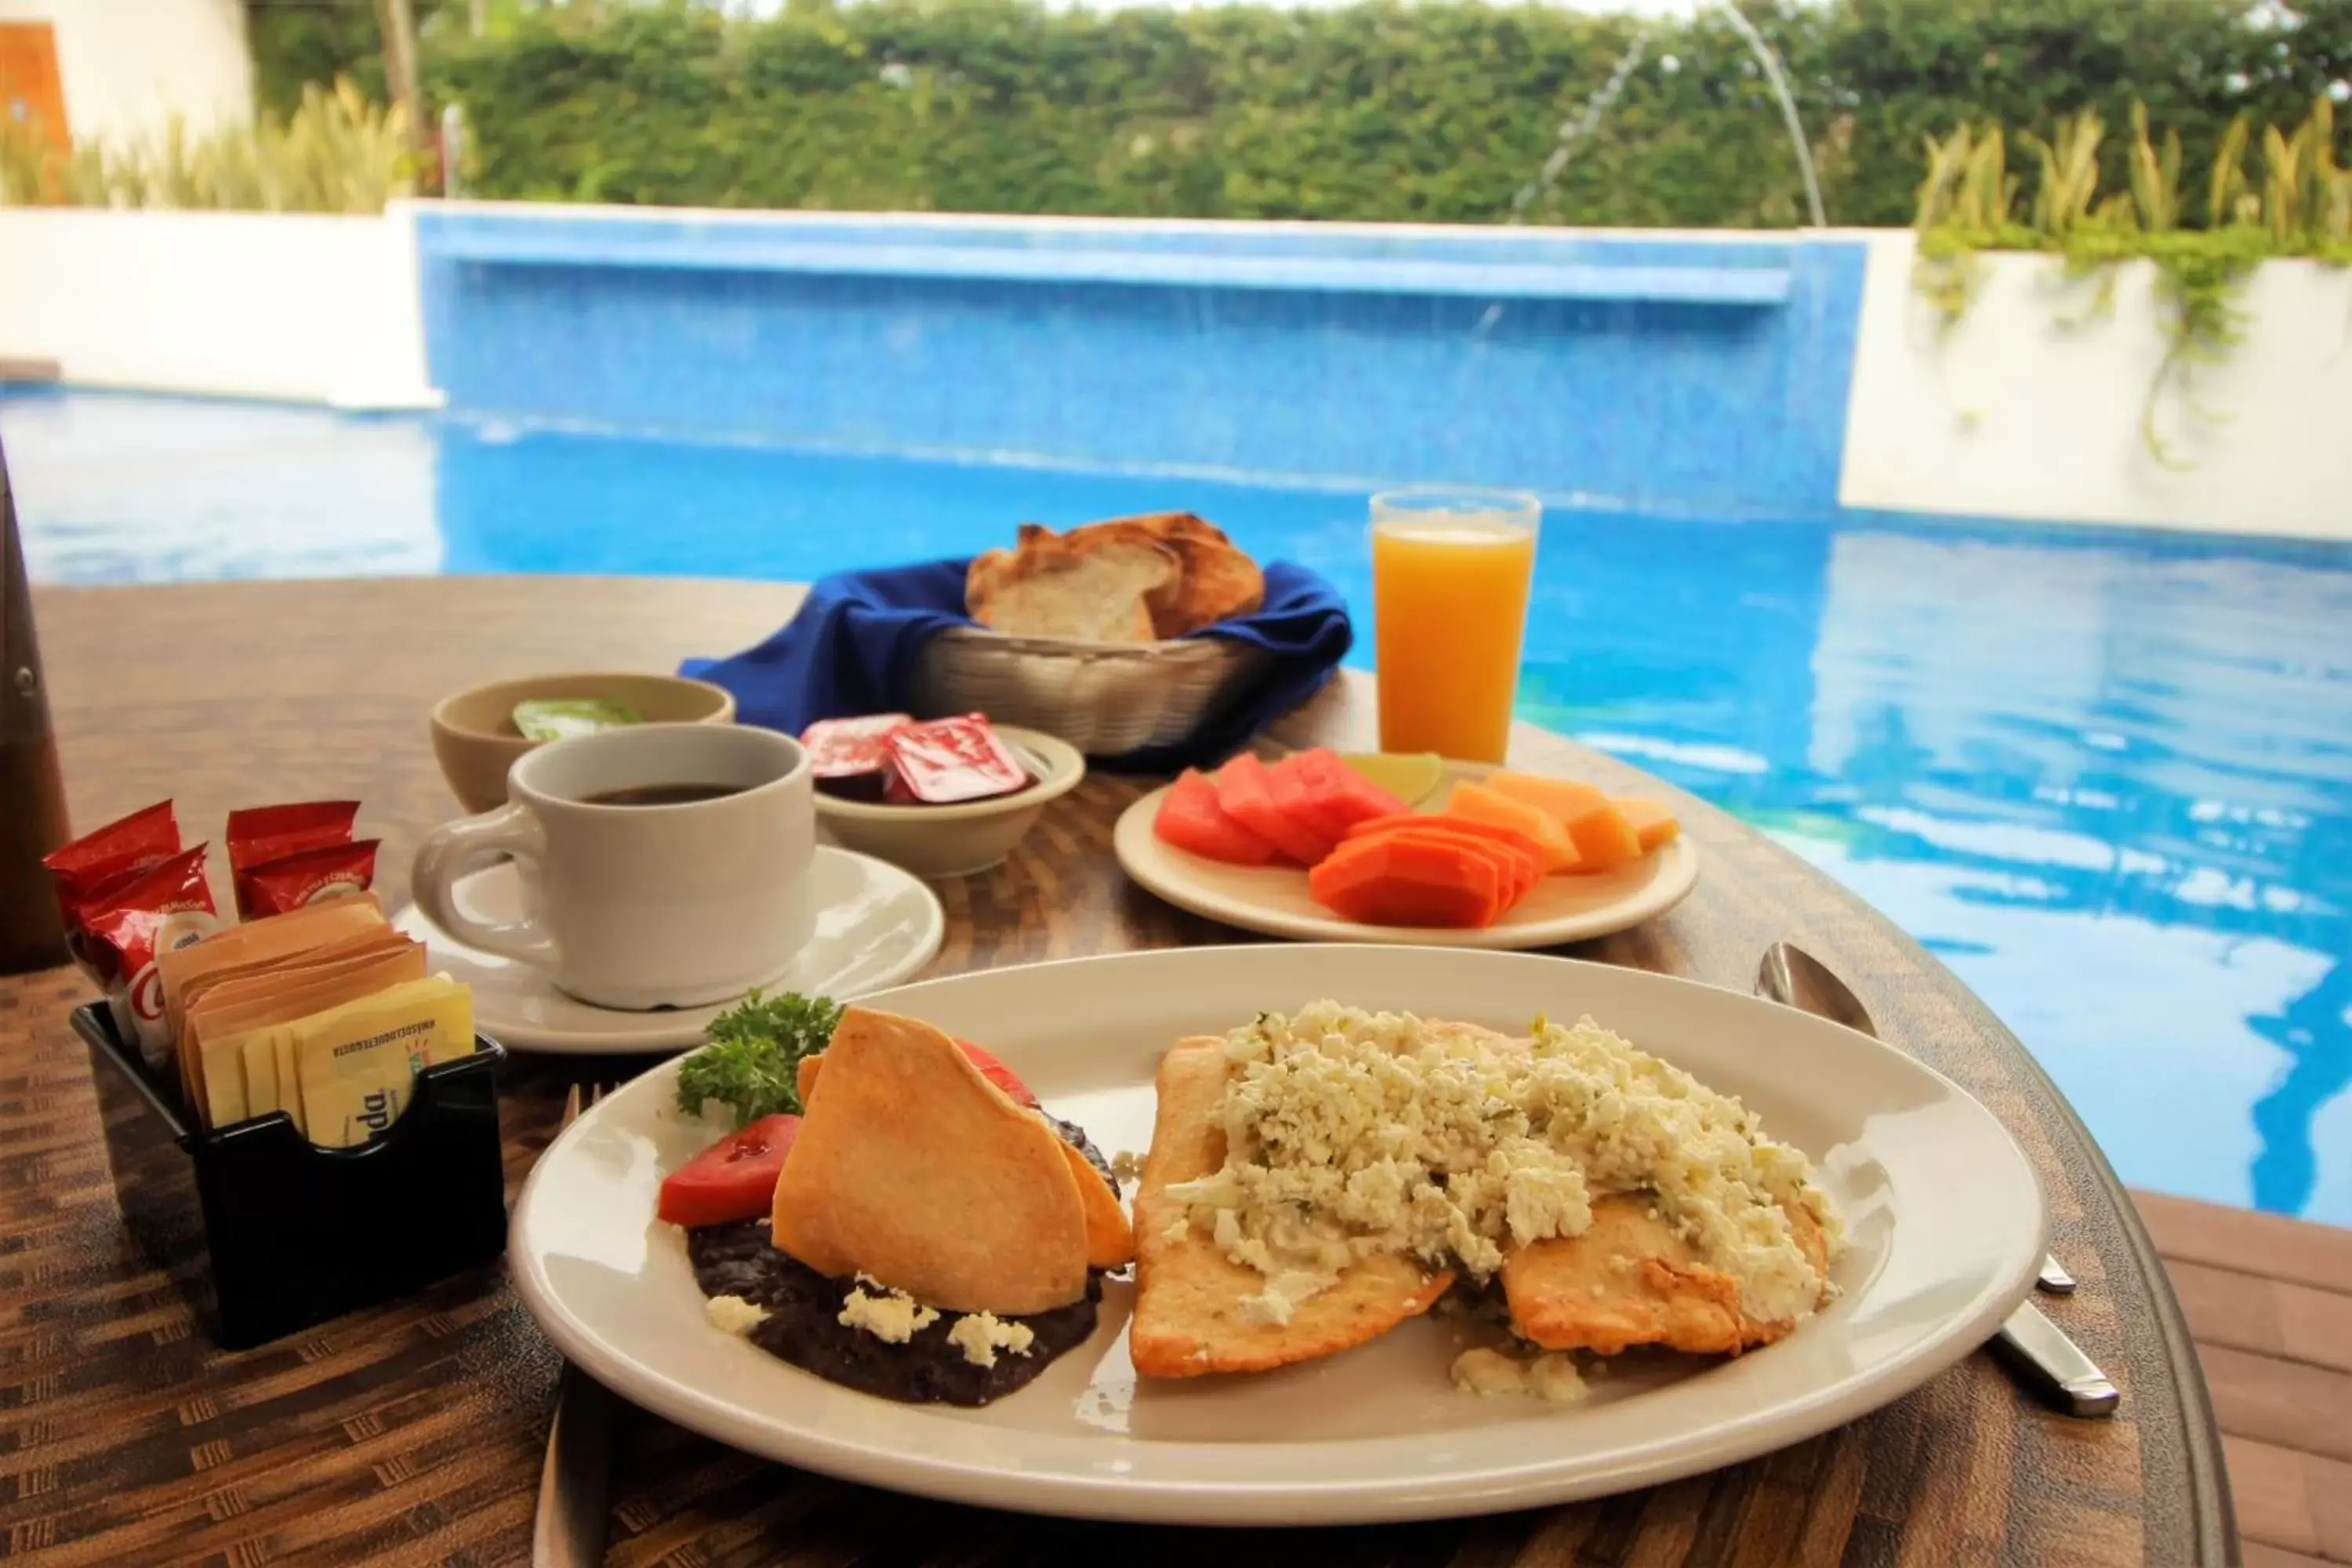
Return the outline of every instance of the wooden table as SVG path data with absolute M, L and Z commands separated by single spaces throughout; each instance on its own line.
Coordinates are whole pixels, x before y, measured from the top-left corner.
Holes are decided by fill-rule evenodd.
M 1874 1416 L 1768 1458 L 1649 1491 L 1549 1511 L 1404 1527 L 1211 1534 L 1017 1518 L 886 1494 L 762 1463 L 640 1415 L 616 1438 L 614 1563 L 1083 1563 L 1672 1564 L 2235 1562 L 2238 1551 L 2219 1446 L 2190 1342 L 2150 1243 L 2109 1169 L 2050 1081 L 1969 991 L 1871 910 L 1751 830 L 1685 796 L 1676 801 L 1705 857 L 1701 887 L 1678 910 L 1642 930 L 1572 951 L 1747 990 L 1768 942 L 1797 939 L 1848 978 L 1890 1037 L 1956 1079 L 2002 1119 L 2040 1169 L 2078 1296 L 2043 1303 L 2122 1386 L 2122 1418 L 2090 1424 L 2044 1412 L 1982 1353 Z M 65 1024 L 84 986 L 63 970 L 0 984 L 0 1552 L 49 1563 L 501 1563 L 525 1559 L 557 1360 L 495 1268 L 240 1355 L 212 1349 L 183 1300 L 121 1232 L 83 1053 Z M 191 835 L 216 836 L 227 808 L 294 797 L 361 797 L 366 828 L 383 837 L 383 889 L 403 899 L 407 858 L 425 829 L 455 813 L 427 748 L 424 714 L 436 695 L 490 678 L 578 667 L 670 668 L 683 654 L 729 652 L 772 630 L 797 601 L 785 586 L 664 581 L 446 579 L 47 591 L 37 602 L 76 823 L 84 828 L 171 795 Z M 1110 824 L 1147 783 L 1099 774 L 1054 808 L 1021 854 L 994 874 L 941 884 L 950 935 L 935 972 L 1237 937 L 1130 888 L 1110 858 Z M 519 1183 L 558 1121 L 564 1064 L 518 1060 L 505 1099 L 509 1178 Z M 1285 723 L 1286 738 L 1362 742 L 1370 736 L 1367 684 L 1347 679 Z M 1522 728 L 1516 760 L 1616 785 L 1664 786 L 1558 737 Z

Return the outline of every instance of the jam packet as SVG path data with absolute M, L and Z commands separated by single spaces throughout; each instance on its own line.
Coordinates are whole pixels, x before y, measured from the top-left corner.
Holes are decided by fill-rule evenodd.
M 352 844 L 359 803 L 351 800 L 294 803 L 230 812 L 225 837 L 238 916 L 247 920 L 294 906 L 279 902 L 267 908 L 257 907 L 252 878 L 256 870 L 296 855 Z M 368 870 L 353 890 L 364 890 L 372 878 L 373 852 L 369 853 Z
M 104 968 L 104 957 L 89 938 L 89 918 L 108 898 L 182 849 L 173 803 L 167 799 L 121 818 L 56 850 L 43 859 L 55 882 L 57 901 L 73 959 L 95 983 L 104 985 L 112 978 Z
M 273 860 L 241 872 L 237 879 L 239 914 L 247 921 L 284 913 L 313 903 L 370 890 L 380 841 L 372 840 L 331 844 Z
M 207 845 L 201 844 L 167 857 L 112 892 L 87 912 L 85 931 L 104 974 L 109 1004 L 121 1037 L 135 1041 L 148 1067 L 160 1070 L 170 1068 L 172 1044 L 158 961 L 161 954 L 199 942 L 220 927 L 206 871 Z
M 1024 789 L 1032 782 L 1026 771 L 984 716 L 977 713 L 907 726 L 889 734 L 885 741 L 893 768 L 885 784 L 885 800 L 896 804 L 943 805 L 993 797 Z
M 820 721 L 811 723 L 798 738 L 809 755 L 816 786 L 829 795 L 871 801 L 881 800 L 892 764 L 887 743 L 889 735 L 914 723 L 906 713 L 885 713 Z

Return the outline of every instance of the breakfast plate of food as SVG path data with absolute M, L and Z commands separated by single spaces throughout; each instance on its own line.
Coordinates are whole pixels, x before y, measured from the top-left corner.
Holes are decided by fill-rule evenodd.
M 645 1408 L 746 1451 L 856 1481 L 994 1508 L 1193 1524 L 1357 1522 L 1502 1511 L 1647 1486 L 1785 1447 L 1887 1404 L 1983 1344 L 2030 1289 L 2045 1244 L 2045 1206 L 2027 1160 L 1992 1116 L 1948 1079 L 1866 1036 L 1741 994 L 1645 973 L 1517 953 L 1317 943 L 1181 949 L 1003 969 L 900 987 L 846 1004 L 781 995 L 722 1017 L 709 1047 L 654 1069 L 586 1111 L 541 1156 L 512 1213 L 509 1254 L 520 1294 L 556 1345 L 586 1373 Z
M 1669 910 L 1696 886 L 1699 857 L 1667 805 L 1646 797 L 1612 796 L 1592 784 L 1423 754 L 1341 755 L 1318 747 L 1269 760 L 1244 752 L 1211 773 L 1193 770 L 1132 804 L 1115 825 L 1114 850 L 1134 881 L 1177 907 L 1244 929 L 1306 941 L 1349 941 L 1523 951 L 1591 939 L 1634 927 Z

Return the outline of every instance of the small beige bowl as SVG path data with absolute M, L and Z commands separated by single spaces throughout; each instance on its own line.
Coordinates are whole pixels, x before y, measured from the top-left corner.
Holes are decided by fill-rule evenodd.
M 435 707 L 429 719 L 435 752 L 447 784 L 468 813 L 489 812 L 507 802 L 507 775 L 514 762 L 540 743 L 517 733 L 510 720 L 514 707 L 523 700 L 600 699 L 626 705 L 647 722 L 733 722 L 736 707 L 731 694 L 717 685 L 680 677 L 638 673 L 572 672 L 520 678 L 490 683 L 446 697 Z
M 885 859 L 925 879 L 954 877 L 990 869 L 1003 861 L 1034 825 L 1046 805 L 1072 791 L 1086 777 L 1085 757 L 1067 742 L 1044 732 L 999 724 L 995 729 L 1037 781 L 1017 794 L 948 805 L 898 805 L 847 800 L 818 791 L 814 800 L 820 825 L 841 847 Z

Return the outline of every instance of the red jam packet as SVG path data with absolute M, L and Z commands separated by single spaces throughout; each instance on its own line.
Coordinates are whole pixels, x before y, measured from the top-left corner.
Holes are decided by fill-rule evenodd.
M 237 882 L 241 918 L 251 920 L 280 914 L 326 900 L 367 891 L 371 887 L 380 840 L 331 844 L 278 858 L 239 874 Z
M 56 897 L 72 957 L 100 985 L 110 982 L 103 956 L 89 937 L 89 915 L 110 897 L 182 848 L 173 801 L 166 800 L 133 813 L 67 844 L 43 859 L 56 884 Z
M 220 927 L 205 868 L 207 845 L 201 844 L 168 857 L 121 887 L 88 912 L 87 932 L 91 948 L 104 967 L 110 1004 L 121 1036 L 135 1041 L 148 1065 L 160 1070 L 170 1066 L 170 1046 L 157 955 L 198 941 Z
M 902 712 L 818 721 L 808 726 L 799 737 L 817 778 L 843 778 L 882 773 L 891 765 L 886 742 L 891 734 L 914 723 L 910 716 Z
M 972 714 L 911 725 L 896 731 L 885 739 L 894 769 L 886 785 L 885 799 L 895 803 L 940 805 L 993 797 L 1024 789 L 1030 782 L 1026 771 L 983 715 Z
M 239 918 L 253 919 L 278 910 L 257 907 L 250 877 L 258 868 L 297 854 L 351 844 L 359 804 L 351 800 L 294 803 L 230 812 L 225 837 Z

